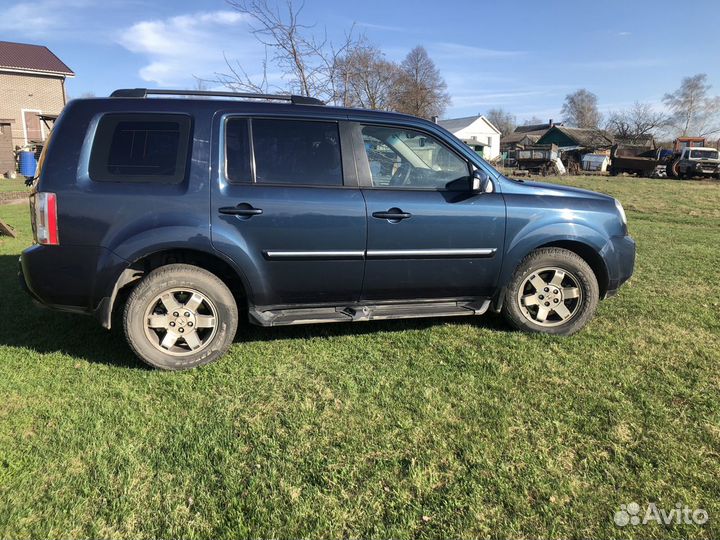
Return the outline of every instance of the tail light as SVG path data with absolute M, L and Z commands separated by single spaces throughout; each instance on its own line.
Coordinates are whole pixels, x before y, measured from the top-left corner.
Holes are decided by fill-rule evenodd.
M 36 192 L 33 198 L 33 211 L 35 240 L 38 244 L 45 245 L 59 245 L 57 211 L 57 201 L 56 194 L 47 192 Z

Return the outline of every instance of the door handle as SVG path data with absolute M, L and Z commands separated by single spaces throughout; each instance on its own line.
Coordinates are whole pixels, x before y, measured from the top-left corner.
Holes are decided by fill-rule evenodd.
M 379 219 L 385 219 L 391 221 L 399 221 L 405 219 L 412 218 L 412 213 L 404 212 L 398 208 L 392 208 L 386 211 L 372 212 L 372 217 Z
M 247 218 L 262 214 L 264 210 L 255 208 L 251 205 L 247 203 L 241 203 L 236 206 L 220 207 L 218 210 L 219 213 L 229 215 L 234 215 Z

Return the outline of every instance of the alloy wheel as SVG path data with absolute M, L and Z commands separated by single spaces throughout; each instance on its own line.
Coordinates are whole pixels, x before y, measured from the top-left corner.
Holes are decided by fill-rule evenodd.
M 573 274 L 565 269 L 554 267 L 545 267 L 531 273 L 523 282 L 518 291 L 517 300 L 520 310 L 524 317 L 535 324 L 546 327 L 558 326 L 567 322 L 577 314 L 583 302 L 583 294 L 579 279 Z
M 155 297 L 150 303 L 145 315 L 144 325 L 147 338 L 153 346 L 164 353 L 176 356 L 183 356 L 193 354 L 205 348 L 213 339 L 217 330 L 217 310 L 211 300 L 197 290 L 186 288 L 175 288 L 163 292 Z

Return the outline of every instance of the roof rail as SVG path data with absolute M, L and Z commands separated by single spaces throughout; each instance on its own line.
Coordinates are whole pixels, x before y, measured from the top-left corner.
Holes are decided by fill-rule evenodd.
M 132 89 L 120 89 L 113 91 L 110 97 L 117 98 L 146 98 L 151 95 L 189 96 L 208 97 L 224 97 L 250 99 L 283 101 L 287 101 L 293 104 L 308 105 L 325 105 L 322 101 L 316 98 L 305 96 L 285 94 L 271 94 L 247 93 L 216 91 L 194 90 L 150 89 L 143 88 L 136 88 Z

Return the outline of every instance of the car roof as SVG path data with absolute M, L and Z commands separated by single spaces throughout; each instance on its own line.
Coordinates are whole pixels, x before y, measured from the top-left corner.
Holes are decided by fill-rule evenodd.
M 146 110 L 157 108 L 167 112 L 174 109 L 180 112 L 202 111 L 220 111 L 257 114 L 286 114 L 296 116 L 346 117 L 372 119 L 379 121 L 392 121 L 430 124 L 437 125 L 423 118 L 403 113 L 327 105 L 319 105 L 299 103 L 293 103 L 289 101 L 264 101 L 260 99 L 246 99 L 220 96 L 216 97 L 207 97 L 192 95 L 182 95 L 182 97 L 104 97 L 82 98 L 77 101 L 94 102 L 97 107 L 115 111 L 136 109 Z

